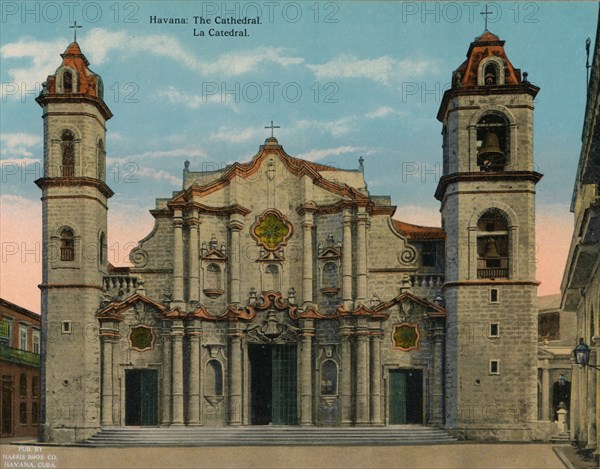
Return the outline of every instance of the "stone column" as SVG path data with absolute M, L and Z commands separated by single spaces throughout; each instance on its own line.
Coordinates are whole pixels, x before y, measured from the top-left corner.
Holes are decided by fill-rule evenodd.
M 370 420 L 369 403 L 369 332 L 364 323 L 365 319 L 359 317 L 356 332 L 356 424 L 361 425 L 368 424 Z
M 171 413 L 171 406 L 172 402 L 171 397 L 172 393 L 171 368 L 171 338 L 170 334 L 171 332 L 170 321 L 164 321 L 162 336 L 162 358 L 163 362 L 162 371 L 162 408 L 161 425 L 170 425 L 172 420 Z
M 597 430 L 596 425 L 596 376 L 598 371 L 588 366 L 587 398 L 587 448 L 595 448 L 596 446 L 597 435 L 596 434 Z M 597 362 L 597 357 L 595 347 L 593 347 L 588 364 L 596 366 Z
M 188 262 L 189 266 L 188 288 L 189 294 L 189 302 L 199 302 L 199 253 L 198 249 L 199 239 L 198 233 L 199 229 L 198 210 L 194 208 L 191 220 L 188 221 L 190 233 L 189 238 L 189 248 L 188 252 L 189 256 Z
M 433 411 L 431 419 L 434 426 L 441 428 L 444 424 L 444 390 L 443 388 L 445 367 L 444 364 L 444 351 L 443 353 L 444 344 L 445 330 L 443 324 L 434 324 L 433 329 L 433 382 L 430 387 L 432 395 L 432 399 Z
M 242 358 L 241 335 L 238 329 L 236 321 L 230 324 L 228 334 L 230 338 L 229 343 L 230 354 L 229 369 L 229 425 L 242 425 Z
M 229 250 L 229 260 L 230 278 L 229 293 L 230 303 L 234 305 L 239 305 L 241 301 L 240 284 L 240 232 L 243 228 L 243 223 L 237 219 L 237 215 L 235 213 L 228 225 L 231 232 L 231 246 Z
M 313 425 L 312 404 L 313 396 L 312 375 L 313 377 L 312 364 L 312 342 L 314 334 L 314 320 L 305 319 L 301 321 L 301 328 L 302 332 L 300 344 L 300 404 L 301 414 L 300 425 L 307 426 Z
M 183 363 L 183 339 L 184 333 L 182 320 L 178 319 L 173 321 L 171 337 L 173 343 L 172 368 L 172 398 L 173 412 L 172 425 L 184 425 L 184 388 L 183 384 L 184 380 Z
M 199 320 L 194 320 L 188 329 L 188 334 L 190 339 L 189 382 L 188 420 L 188 424 L 193 425 L 197 425 L 201 424 L 200 386 L 201 386 L 200 360 L 201 324 Z
M 173 300 L 172 307 L 182 307 L 184 299 L 183 292 L 183 252 L 182 213 L 181 209 L 175 209 L 173 219 Z
M 370 357 L 371 361 L 370 366 L 371 375 L 370 386 L 370 420 L 372 425 L 383 425 L 382 419 L 381 398 L 381 343 L 383 332 L 379 327 L 378 329 L 371 330 L 370 339 Z
M 549 394 L 550 386 L 550 382 L 548 364 L 548 360 L 544 360 L 544 368 L 542 368 L 542 405 L 541 420 L 546 421 L 550 420 L 550 398 Z
M 586 426 L 587 416 L 586 394 L 587 388 L 587 370 L 584 366 L 579 366 L 578 379 L 578 427 L 577 438 L 578 442 L 583 443 L 587 441 L 587 424 Z
M 313 218 L 311 213 L 305 213 L 303 222 L 301 224 L 303 231 L 303 287 L 302 296 L 304 305 L 312 304 L 314 302 L 313 293 L 313 244 L 312 240 L 313 224 Z
M 348 319 L 343 318 L 340 330 L 341 340 L 341 364 L 340 377 L 341 381 L 340 392 L 341 420 L 342 425 L 348 426 L 352 424 L 352 349 L 351 343 L 353 331 Z
M 365 209 L 361 207 L 360 211 L 357 215 L 357 225 L 356 260 L 357 277 L 356 290 L 356 302 L 355 307 L 359 304 L 365 304 L 367 297 L 367 239 L 366 235 L 367 215 L 364 211 Z
M 113 342 L 113 336 L 114 332 L 104 328 L 109 325 L 104 322 L 101 326 L 102 365 L 102 372 L 101 423 L 102 426 L 110 426 L 114 425 L 113 414 Z
M 352 219 L 351 211 L 347 209 L 344 209 L 343 214 L 343 237 L 342 260 L 342 289 L 344 308 L 347 310 L 351 310 L 353 305 L 352 300 Z

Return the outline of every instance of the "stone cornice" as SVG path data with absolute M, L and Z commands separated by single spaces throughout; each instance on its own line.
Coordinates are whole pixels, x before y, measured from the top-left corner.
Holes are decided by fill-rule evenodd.
M 107 198 L 111 198 L 114 193 L 104 182 L 98 179 L 87 177 L 72 177 L 64 178 L 66 177 L 50 178 L 44 177 L 34 181 L 36 185 L 42 189 L 57 187 L 79 187 L 84 186 L 96 188 L 100 192 Z
M 513 171 L 491 172 L 481 172 L 469 172 L 455 173 L 444 176 L 440 179 L 435 194 L 435 199 L 442 201 L 444 197 L 449 184 L 460 182 L 473 182 L 520 181 L 530 181 L 534 183 L 539 182 L 543 175 L 534 171 Z M 486 191 L 480 191 L 483 193 Z

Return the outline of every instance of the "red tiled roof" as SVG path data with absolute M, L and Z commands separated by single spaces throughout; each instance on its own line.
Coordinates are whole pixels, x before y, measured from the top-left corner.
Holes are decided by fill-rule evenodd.
M 411 224 L 394 219 L 391 220 L 396 229 L 410 240 L 441 240 L 445 239 L 445 233 L 443 229 L 439 227 L 430 227 Z

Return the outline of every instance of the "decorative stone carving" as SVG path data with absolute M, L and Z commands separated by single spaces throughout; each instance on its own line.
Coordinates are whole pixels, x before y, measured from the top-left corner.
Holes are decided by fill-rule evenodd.
M 277 210 L 273 209 L 269 209 L 260 216 L 251 228 L 251 234 L 260 246 L 269 251 L 276 251 L 286 245 L 293 233 L 293 225 Z
M 137 325 L 139 326 L 132 327 L 129 334 L 129 339 L 130 347 L 135 350 L 141 352 L 152 350 L 154 347 L 155 338 L 155 334 L 153 330 L 150 326 L 142 325 Z
M 418 324 L 406 323 L 402 323 L 402 324 L 394 326 L 392 337 L 395 348 L 405 352 L 417 349 L 419 349 L 420 333 Z

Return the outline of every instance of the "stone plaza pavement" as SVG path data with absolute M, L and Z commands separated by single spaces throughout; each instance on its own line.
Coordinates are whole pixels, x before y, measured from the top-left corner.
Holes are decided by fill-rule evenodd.
M 429 469 L 446 468 L 466 469 L 473 468 L 509 468 L 562 469 L 566 467 L 555 454 L 551 444 L 492 444 L 460 443 L 448 445 L 333 447 L 322 446 L 262 447 L 191 447 L 109 448 L 84 448 L 57 446 L 36 446 L 0 445 L 0 469 L 31 468 L 71 468 L 78 469 L 125 468 L 156 469 L 177 468 L 262 468 L 344 468 L 425 468 Z

